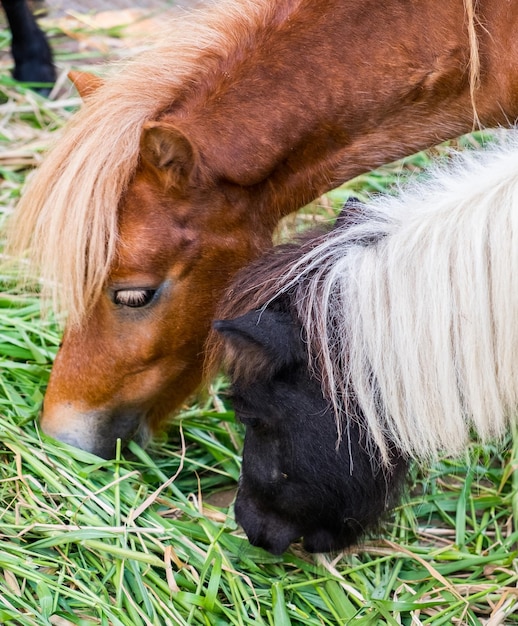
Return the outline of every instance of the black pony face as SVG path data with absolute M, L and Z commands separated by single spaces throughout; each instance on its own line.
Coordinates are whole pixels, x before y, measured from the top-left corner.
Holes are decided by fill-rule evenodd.
M 251 543 L 279 555 L 294 541 L 303 538 L 304 547 L 311 552 L 323 552 L 341 549 L 358 542 L 364 533 L 377 527 L 383 515 L 398 497 L 407 469 L 406 461 L 395 454 L 391 471 L 381 469 L 381 463 L 366 452 L 361 425 L 353 418 L 344 427 L 341 443 L 337 448 L 337 431 L 334 413 L 322 394 L 320 384 L 309 373 L 305 347 L 300 338 L 300 329 L 287 311 L 267 309 L 264 313 L 254 311 L 236 319 L 215 322 L 215 327 L 224 337 L 236 416 L 246 427 L 242 472 L 235 508 L 236 519 L 243 527 Z

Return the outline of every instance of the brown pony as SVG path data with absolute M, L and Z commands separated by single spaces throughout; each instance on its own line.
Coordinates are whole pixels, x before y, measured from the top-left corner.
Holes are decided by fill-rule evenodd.
M 180 19 L 164 29 L 164 39 L 126 65 L 121 71 L 103 83 L 80 75 L 76 82 L 86 101 L 29 185 L 19 205 L 11 235 L 10 252 L 19 256 L 27 249 L 60 310 L 68 312 L 67 330 L 53 369 L 44 405 L 42 429 L 52 436 L 104 456 L 112 455 L 116 439 L 144 438 L 202 382 L 204 346 L 216 302 L 236 271 L 270 245 L 272 233 L 279 219 L 347 179 L 376 166 L 470 130 L 476 118 L 485 126 L 506 124 L 518 117 L 518 4 L 500 0 L 438 2 L 433 0 L 371 2 L 364 0 L 221 0 L 209 11 Z

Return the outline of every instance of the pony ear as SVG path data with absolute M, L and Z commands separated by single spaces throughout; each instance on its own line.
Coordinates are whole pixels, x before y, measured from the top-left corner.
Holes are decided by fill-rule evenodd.
M 363 204 L 360 200 L 354 197 L 350 197 L 346 201 L 337 217 L 334 225 L 334 229 L 339 228 L 347 228 L 358 222 L 358 214 Z
M 144 124 L 140 144 L 140 153 L 143 160 L 150 166 L 165 176 L 166 187 L 174 187 L 181 189 L 187 183 L 194 166 L 194 152 L 191 144 L 187 137 L 173 125 L 166 122 L 155 121 Z
M 74 70 L 68 71 L 68 77 L 76 88 L 81 98 L 84 99 L 96 91 L 100 87 L 102 86 L 104 81 L 97 76 L 88 72 Z
M 225 320 L 216 320 L 213 324 L 214 329 L 224 337 L 226 348 L 225 352 L 227 364 L 230 370 L 252 380 L 260 373 L 267 371 L 271 376 L 282 368 L 295 364 L 303 359 L 303 348 L 294 321 L 288 312 L 267 309 L 258 311 L 252 311 L 235 319 Z

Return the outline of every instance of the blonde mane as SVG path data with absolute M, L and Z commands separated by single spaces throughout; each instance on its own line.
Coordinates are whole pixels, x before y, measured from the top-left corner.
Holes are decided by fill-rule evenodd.
M 476 29 L 475 4 L 476 0 L 464 0 L 464 6 L 466 14 L 468 26 L 468 34 L 470 51 L 469 58 L 469 81 L 470 95 L 473 112 L 473 127 L 480 127 L 480 123 L 477 112 L 476 103 L 476 92 L 480 82 L 480 61 L 478 39 Z
M 98 299 L 108 276 L 116 248 L 119 203 L 137 168 L 141 130 L 146 121 L 156 119 L 169 108 L 185 89 L 213 69 L 218 60 L 227 58 L 230 49 L 246 48 L 253 39 L 249 34 L 270 23 L 275 4 L 268 0 L 220 0 L 213 7 L 181 16 L 165 26 L 158 42 L 154 40 L 152 47 L 126 63 L 93 94 L 79 112 L 75 114 L 27 187 L 8 226 L 7 254 L 17 258 L 29 255 L 29 273 L 41 276 L 43 294 L 49 297 L 57 311 L 67 313 L 69 323 L 79 323 Z

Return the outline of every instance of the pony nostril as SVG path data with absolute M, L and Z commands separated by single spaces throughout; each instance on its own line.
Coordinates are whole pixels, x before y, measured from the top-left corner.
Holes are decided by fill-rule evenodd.
M 288 549 L 291 543 L 298 540 L 302 534 L 296 523 L 272 510 L 264 500 L 250 496 L 246 486 L 239 488 L 234 507 L 236 521 L 241 525 L 252 545 L 263 548 L 273 554 L 280 555 Z
M 118 439 L 125 445 L 130 440 L 135 438 L 139 444 L 145 445 L 149 437 L 149 430 L 146 424 L 145 415 L 131 410 L 119 410 L 114 413 L 92 410 L 83 410 L 69 403 L 54 405 L 43 412 L 40 423 L 42 429 L 45 434 L 55 439 L 106 459 L 114 458 Z

